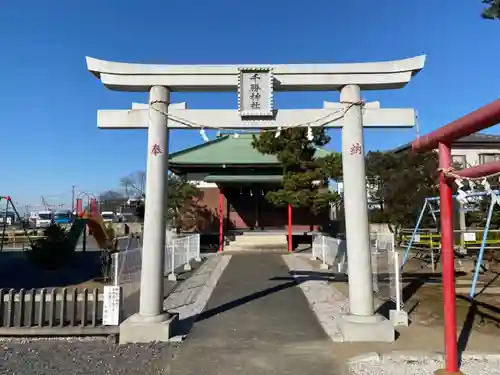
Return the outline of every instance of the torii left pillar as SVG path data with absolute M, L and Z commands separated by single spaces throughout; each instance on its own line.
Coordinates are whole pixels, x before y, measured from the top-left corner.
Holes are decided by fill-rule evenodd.
M 167 199 L 166 194 L 168 162 L 168 139 L 167 116 L 170 97 L 169 89 L 163 86 L 152 86 L 149 93 L 149 112 L 148 143 L 145 209 L 142 255 L 142 262 L 139 312 L 131 317 L 120 326 L 120 343 L 135 342 L 167 341 L 171 335 L 170 324 L 177 318 L 163 311 L 163 289 L 164 269 L 163 265 L 165 261 L 166 222 L 163 214 Z

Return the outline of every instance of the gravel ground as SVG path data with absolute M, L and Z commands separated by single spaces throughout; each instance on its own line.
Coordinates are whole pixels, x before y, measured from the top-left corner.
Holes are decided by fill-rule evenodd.
M 348 364 L 350 374 L 363 375 L 434 375 L 435 370 L 444 368 L 444 361 L 442 355 L 427 355 L 393 354 L 380 356 L 374 353 L 363 358 L 353 360 Z M 485 375 L 500 375 L 500 355 L 463 354 L 461 370 L 464 374 Z
M 333 342 L 343 342 L 343 337 L 340 329 L 338 325 L 338 320 L 349 311 L 348 298 L 327 281 L 323 275 L 315 270 L 310 263 L 298 256 L 290 255 L 284 255 L 283 259 L 294 276 L 297 281 L 300 288 L 304 294 L 311 308 L 317 317 L 322 327 Z
M 78 375 L 89 374 L 98 375 L 111 374 L 126 375 L 130 374 L 151 375 L 167 374 L 168 365 L 179 347 L 177 343 L 159 343 L 143 345 L 134 344 L 119 346 L 100 339 L 92 338 L 82 339 L 70 338 L 68 339 L 10 339 L 0 340 L 0 375 L 56 375 Z M 183 318 L 188 319 L 201 312 L 209 298 L 220 276 L 229 262 L 230 257 L 212 257 L 198 269 L 193 276 L 180 285 L 176 294 L 184 294 L 184 306 L 177 307 Z M 171 301 L 167 298 L 166 305 Z M 195 295 L 191 294 L 196 291 Z
M 0 342 L 0 375 L 82 375 L 86 374 L 99 375 L 109 374 L 126 375 L 132 374 L 137 375 L 157 375 L 164 374 L 168 363 L 177 350 L 176 344 L 164 344 L 128 345 L 120 346 L 101 340 L 70 340 L 12 340 Z

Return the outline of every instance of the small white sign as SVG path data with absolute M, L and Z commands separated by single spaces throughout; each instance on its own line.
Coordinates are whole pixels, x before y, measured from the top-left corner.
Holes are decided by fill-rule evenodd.
M 476 233 L 474 232 L 465 232 L 464 234 L 463 232 L 463 237 L 464 241 L 476 241 Z
M 103 325 L 108 326 L 116 326 L 120 324 L 121 294 L 121 286 L 104 286 L 103 317 Z
M 420 235 L 418 234 L 417 233 L 414 237 L 414 242 L 420 242 Z

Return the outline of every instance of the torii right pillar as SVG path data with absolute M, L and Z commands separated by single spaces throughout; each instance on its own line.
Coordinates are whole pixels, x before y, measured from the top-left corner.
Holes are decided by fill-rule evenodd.
M 350 342 L 365 341 L 391 342 L 395 340 L 395 334 L 392 322 L 378 314 L 374 314 L 374 306 L 371 253 L 368 214 L 368 210 L 363 132 L 363 105 L 360 87 L 356 85 L 346 85 L 341 90 L 340 100 L 344 107 L 344 124 L 342 128 L 342 157 L 344 192 L 345 223 L 348 255 L 349 297 L 349 314 L 344 316 L 340 322 L 340 327 L 344 341 Z

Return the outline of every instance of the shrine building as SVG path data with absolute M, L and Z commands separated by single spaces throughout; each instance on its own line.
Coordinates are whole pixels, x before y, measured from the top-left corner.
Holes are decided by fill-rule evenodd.
M 282 167 L 275 156 L 262 154 L 252 146 L 252 134 L 226 134 L 218 134 L 216 139 L 171 154 L 169 160 L 169 170 L 179 176 L 184 177 L 203 191 L 203 199 L 198 203 L 206 214 L 200 216 L 194 229 L 202 233 L 217 233 L 221 231 L 225 234 L 233 232 L 274 232 L 285 231 L 294 235 L 308 234 L 319 226 L 326 225 L 329 219 L 328 210 L 318 215 L 313 215 L 308 208 L 292 208 L 276 206 L 268 202 L 264 195 L 269 191 L 278 188 L 282 182 Z M 317 148 L 317 156 L 322 157 L 328 154 L 326 150 Z M 293 223 L 290 229 L 288 223 Z

